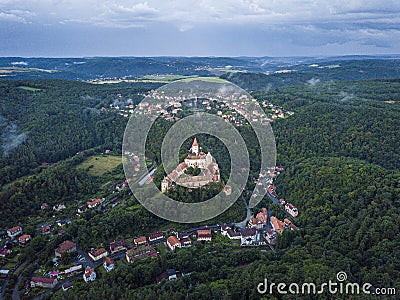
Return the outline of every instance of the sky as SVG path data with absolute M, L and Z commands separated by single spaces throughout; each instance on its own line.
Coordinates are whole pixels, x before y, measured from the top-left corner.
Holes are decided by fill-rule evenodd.
M 124 0 L 0 0 L 0 56 L 47 57 L 122 56 L 321 56 L 363 54 L 400 54 L 400 0 L 210 0 L 150 0 L 146 1 Z

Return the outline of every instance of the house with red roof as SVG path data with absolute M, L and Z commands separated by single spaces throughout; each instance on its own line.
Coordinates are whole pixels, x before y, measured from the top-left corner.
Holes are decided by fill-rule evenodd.
M 49 288 L 53 288 L 56 286 L 57 282 L 57 278 L 38 277 L 32 277 L 30 283 L 30 285 L 32 288 L 37 287 Z
M 85 282 L 87 282 L 94 281 L 96 278 L 96 273 L 94 269 L 89 267 L 88 265 L 85 270 L 85 273 L 83 274 L 83 278 Z
M 113 260 L 107 256 L 106 255 L 105 260 L 103 264 L 104 269 L 108 272 L 112 271 L 114 269 L 115 263 L 114 265 L 114 260 Z
M 92 201 L 87 202 L 87 207 L 90 208 L 94 208 L 103 202 L 103 200 L 101 199 L 92 199 Z
M 197 241 L 211 241 L 212 237 L 212 235 L 211 230 L 198 230 L 197 233 Z
M 137 246 L 146 244 L 147 242 L 146 236 L 142 236 L 134 239 L 134 244 Z
M 20 236 L 18 240 L 20 244 L 24 244 L 28 242 L 30 239 L 31 241 L 31 235 L 26 234 L 22 234 L 24 235 Z
M 179 239 L 175 236 L 171 236 L 167 238 L 167 244 L 171 251 L 173 251 L 177 248 L 181 248 L 181 243 Z
M 108 254 L 107 250 L 105 248 L 101 248 L 97 249 L 93 248 L 88 252 L 88 254 L 93 261 L 97 261 L 104 257 L 106 257 Z
M 61 257 L 63 253 L 71 253 L 75 251 L 76 251 L 76 243 L 70 242 L 72 241 L 66 240 L 68 241 L 65 241 L 58 246 L 59 247 L 55 249 L 55 256 L 57 257 Z
M 16 226 L 7 230 L 7 233 L 10 238 L 14 238 L 19 235 L 22 234 L 23 231 L 21 226 L 17 225 L 19 226 Z
M 125 242 L 123 241 L 115 241 L 111 243 L 110 244 L 110 252 L 113 254 L 118 252 L 127 250 L 127 246 Z
M 270 222 L 273 229 L 279 234 L 281 234 L 283 232 L 285 225 L 285 223 L 281 221 L 277 218 L 275 216 L 271 216 L 270 218 Z

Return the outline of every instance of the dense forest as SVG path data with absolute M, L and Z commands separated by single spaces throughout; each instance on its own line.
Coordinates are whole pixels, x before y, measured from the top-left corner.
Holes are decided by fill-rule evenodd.
M 220 236 L 217 241 L 174 252 L 159 248 L 160 256 L 131 264 L 120 261 L 112 273 L 99 272 L 96 282 L 87 284 L 80 278 L 74 281 L 74 288 L 65 293 L 61 290 L 47 295 L 47 299 L 251 299 L 264 298 L 257 291 L 257 285 L 267 276 L 271 282 L 322 282 L 336 278 L 337 271 L 345 271 L 352 282 L 369 282 L 378 287 L 394 287 L 400 291 L 400 231 L 400 166 L 398 130 L 400 126 L 400 79 L 345 81 L 317 80 L 299 84 L 295 75 L 288 84 L 270 84 L 257 74 L 238 74 L 236 78 L 246 78 L 253 86 L 247 86 L 259 102 L 267 101 L 294 112 L 291 116 L 275 120 L 272 124 L 277 145 L 278 163 L 286 169 L 276 180 L 277 194 L 298 206 L 300 213 L 296 221 L 300 231 L 285 231 L 278 239 L 275 252 L 256 249 L 232 249 L 231 244 Z M 77 207 L 92 198 L 109 195 L 110 187 L 125 179 L 121 165 L 100 176 L 78 167 L 82 162 L 109 149 L 113 155 L 120 155 L 122 136 L 127 119 L 108 107 L 116 101 L 133 104 L 140 101 L 142 93 L 159 85 L 153 84 L 92 85 L 85 83 L 56 80 L 32 81 L 0 81 L 0 127 L 4 132 L 1 139 L 2 155 L 0 162 L 0 223 L 3 229 L 20 224 L 35 238 L 18 253 L 20 261 L 33 262 L 51 267 L 49 260 L 58 244 L 67 238 L 76 241 L 82 249 L 105 246 L 111 241 L 174 228 L 182 230 L 192 225 L 174 224 L 156 217 L 139 205 L 128 189 L 111 196 L 115 205 L 87 211 L 64 228 L 64 235 L 57 235 L 58 228 L 50 241 L 37 233 L 38 221 L 53 220 L 53 212 L 40 209 L 42 202 L 50 204 L 66 203 L 66 211 L 55 214 L 59 218 L 75 216 Z M 159 144 L 171 123 L 161 119 L 153 127 L 147 143 L 147 156 L 160 163 Z M 245 218 L 244 202 L 240 198 L 228 211 L 206 223 L 239 222 Z M 228 165 L 225 148 L 219 149 L 212 136 L 200 135 L 199 139 L 223 167 Z M 249 149 L 255 176 L 260 157 L 257 143 L 251 130 L 239 127 Z M 155 278 L 168 268 L 191 272 L 190 276 L 157 284 Z M 174 197 L 184 197 L 190 202 L 199 197 L 208 197 L 207 192 L 199 190 L 190 195 L 178 189 Z M 266 196 L 253 212 L 265 206 L 283 219 L 283 214 Z M 274 294 L 263 299 L 311 299 L 307 296 Z M 7 287 L 6 297 L 10 297 L 16 278 L 12 277 Z M 312 299 L 338 299 L 326 292 Z M 189 138 L 180 150 L 183 158 L 191 142 Z M 159 182 L 164 174 L 161 166 L 154 181 Z M 23 273 L 25 280 L 35 269 L 35 265 Z M 42 162 L 59 163 L 51 166 L 42 166 Z M 9 144 L 17 137 L 18 144 Z

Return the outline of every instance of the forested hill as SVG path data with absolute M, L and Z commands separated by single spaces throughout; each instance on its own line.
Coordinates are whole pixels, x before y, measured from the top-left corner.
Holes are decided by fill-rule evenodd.
M 301 64 L 292 66 L 288 66 L 283 70 L 279 70 L 272 74 L 239 72 L 233 73 L 227 73 L 221 76 L 221 77 L 230 81 L 247 90 L 252 91 L 267 90 L 271 88 L 286 86 L 292 86 L 300 84 L 307 84 L 312 86 L 319 82 L 325 82 L 349 80 L 385 79 L 391 79 L 400 78 L 400 65 L 398 60 L 383 60 L 376 59 L 372 60 L 360 60 L 338 61 L 332 61 L 326 62 L 320 65 Z
M 0 164 L 0 185 L 4 184 L 29 173 L 43 162 L 54 163 L 72 156 L 77 152 L 95 147 L 107 148 L 120 151 L 123 134 L 127 119 L 113 112 L 103 111 L 102 107 L 109 107 L 109 103 L 135 103 L 141 100 L 140 94 L 159 85 L 144 82 L 139 85 L 132 84 L 128 86 L 120 85 L 96 85 L 72 81 L 48 80 L 37 80 L 35 81 L 0 81 L 0 126 L 2 130 Z

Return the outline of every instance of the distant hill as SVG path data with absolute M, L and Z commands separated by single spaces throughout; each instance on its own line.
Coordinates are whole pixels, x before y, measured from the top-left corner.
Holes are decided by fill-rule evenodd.
M 261 80 L 267 81 L 272 80 L 272 85 L 277 86 L 303 82 L 315 78 L 322 80 L 393 78 L 399 78 L 399 64 L 400 56 L 345 56 L 343 57 L 283 57 L 279 58 L 271 57 L 96 57 L 74 58 L 38 58 L 4 57 L 0 58 L 0 77 L 8 79 L 41 79 L 50 78 L 54 79 L 87 80 L 109 78 L 120 78 L 124 77 L 135 78 L 147 75 L 157 75 L 162 74 L 212 76 L 219 75 L 228 77 L 234 82 L 245 81 L 246 73 L 259 73 Z M 246 84 L 246 88 L 253 89 L 259 87 Z M 276 77 L 266 77 L 272 74 Z M 266 88 L 263 82 L 261 88 Z M 295 78 L 291 75 L 295 73 Z

